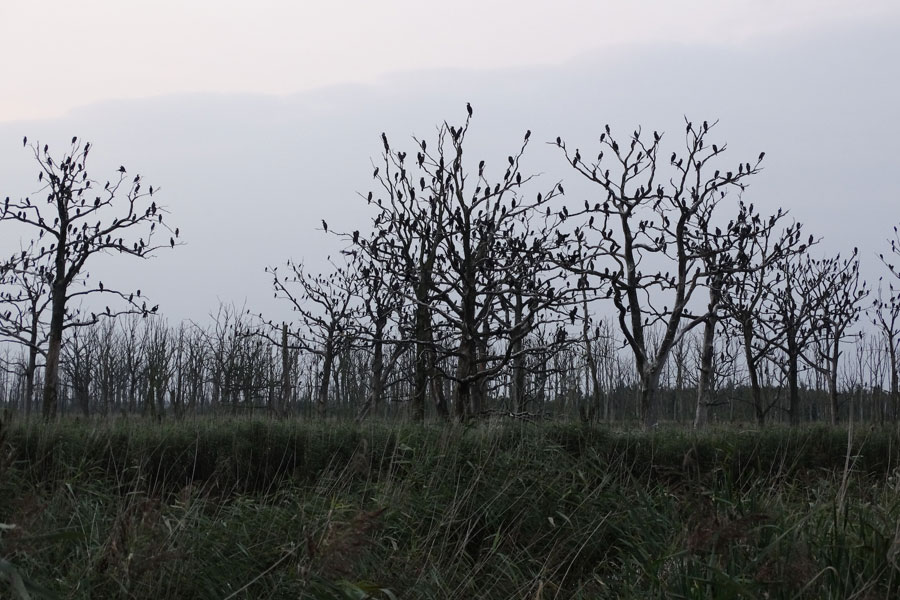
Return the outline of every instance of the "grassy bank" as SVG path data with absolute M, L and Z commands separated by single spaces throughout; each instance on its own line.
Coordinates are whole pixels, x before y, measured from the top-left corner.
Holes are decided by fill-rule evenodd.
M 639 432 L 556 424 L 406 425 L 201 420 L 159 425 L 140 421 L 109 423 L 14 424 L 3 431 L 0 458 L 0 523 L 16 526 L 0 530 L 0 556 L 30 583 L 60 598 L 365 598 L 559 598 L 675 597 L 694 598 L 893 598 L 900 589 L 900 438 L 896 431 L 857 429 L 849 443 L 847 429 L 712 430 L 699 435 L 679 430 Z

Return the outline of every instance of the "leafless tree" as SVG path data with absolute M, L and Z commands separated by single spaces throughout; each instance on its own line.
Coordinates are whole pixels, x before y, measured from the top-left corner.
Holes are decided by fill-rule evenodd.
M 47 331 L 45 314 L 50 302 L 49 285 L 44 268 L 35 268 L 26 257 L 15 263 L 0 264 L 0 341 L 15 343 L 26 348 L 27 356 L 24 365 L 26 411 L 30 411 L 34 398 L 35 375 L 39 366 L 38 359 L 45 356 L 47 341 Z
M 429 378 L 435 390 L 435 371 L 455 382 L 454 410 L 458 418 L 480 411 L 486 384 L 519 356 L 532 351 L 519 343 L 529 334 L 536 315 L 557 302 L 556 275 L 547 261 L 549 247 L 556 242 L 545 227 L 532 226 L 532 219 L 545 218 L 539 209 L 562 192 L 555 184 L 545 193 L 527 199 L 521 191 L 534 177 L 521 174 L 520 163 L 531 133 L 500 168 L 504 175 L 489 181 L 492 168 L 483 161 L 471 169 L 464 158 L 464 146 L 471 119 L 471 111 L 462 126 L 442 123 L 432 144 L 418 138 L 415 160 L 391 146 L 383 134 L 384 154 L 373 174 L 382 190 L 367 197 L 375 207 L 374 232 L 370 238 L 353 236 L 367 259 L 394 273 L 402 284 L 397 291 L 415 307 L 412 334 L 416 349 L 412 418 L 424 418 L 424 402 Z M 443 327 L 452 333 L 451 344 L 437 344 L 434 328 Z M 525 301 L 516 306 L 515 294 Z
M 59 390 L 59 360 L 64 330 L 97 322 L 98 318 L 129 312 L 152 313 L 156 307 L 148 307 L 138 291 L 130 294 L 100 283 L 88 284 L 88 268 L 92 258 L 101 254 L 121 254 L 141 258 L 151 257 L 158 248 L 173 246 L 179 230 L 174 230 L 165 242 L 157 242 L 160 227 L 169 230 L 163 219 L 163 211 L 152 198 L 153 186 L 143 187 L 140 175 L 129 177 L 124 166 L 119 168 L 116 177 L 102 185 L 90 177 L 86 167 L 91 145 L 72 138 L 71 145 L 61 158 L 53 159 L 47 145 L 32 144 L 31 149 L 39 168 L 38 176 L 41 198 L 12 201 L 7 197 L 0 213 L 0 222 L 17 223 L 20 229 L 35 233 L 26 250 L 10 257 L 5 270 L 23 271 L 43 265 L 48 288 L 50 307 L 42 412 L 46 420 L 55 416 Z M 97 294 L 118 297 L 120 308 L 106 308 L 106 312 L 83 314 L 73 306 L 73 301 Z
M 755 233 L 742 239 L 736 249 L 741 261 L 745 263 L 745 268 L 729 273 L 724 280 L 720 297 L 723 311 L 727 317 L 725 325 L 734 328 L 742 341 L 743 353 L 748 372 L 752 403 L 757 423 L 762 426 L 777 399 L 764 397 L 760 376 L 762 366 L 775 350 L 786 330 L 770 322 L 766 328 L 762 322 L 766 315 L 767 300 L 777 287 L 780 271 L 777 264 L 795 254 L 803 254 L 816 241 L 812 236 L 807 240 L 801 240 L 801 226 L 795 223 L 785 228 L 780 228 L 780 222 L 785 214 L 780 211 L 761 222 L 756 214 L 751 220 L 756 228 Z
M 758 172 L 763 153 L 754 164 L 740 162 L 735 170 L 710 172 L 727 148 L 707 140 L 711 126 L 705 121 L 699 126 L 686 122 L 684 154 L 673 152 L 669 160 L 672 174 L 667 179 L 660 171 L 663 161 L 659 156 L 662 137 L 658 132 L 643 137 L 637 129 L 621 143 L 612 135 L 608 124 L 600 137 L 602 148 L 595 159 L 584 159 L 579 149 L 571 150 L 559 137 L 556 141 L 570 166 L 579 174 L 600 188 L 600 196 L 593 205 L 589 202 L 576 212 L 563 211 L 562 217 L 582 216 L 589 220 L 582 226 L 587 235 L 589 251 L 586 269 L 576 271 L 579 275 L 600 279 L 617 311 L 619 327 L 633 353 L 640 383 L 640 415 L 645 427 L 657 423 L 659 379 L 671 350 L 686 332 L 705 321 L 707 315 L 691 316 L 687 309 L 696 289 L 707 283 L 711 274 L 705 264 L 721 250 L 709 245 L 706 230 L 714 225 L 714 210 L 730 188 L 744 190 L 746 179 Z M 655 348 L 647 342 L 647 330 L 657 326 L 663 327 L 663 335 Z
M 886 294 L 881 286 L 869 312 L 873 324 L 878 330 L 883 348 L 887 357 L 887 370 L 889 378 L 890 410 L 890 419 L 896 422 L 900 408 L 900 381 L 898 381 L 898 355 L 900 355 L 900 293 L 890 282 Z
M 838 378 L 842 352 L 841 347 L 850 335 L 850 328 L 859 320 L 868 291 L 865 282 L 860 280 L 859 265 L 856 248 L 852 257 L 841 261 L 840 256 L 813 262 L 815 281 L 811 288 L 812 302 L 816 308 L 813 318 L 817 325 L 809 352 L 804 357 L 809 366 L 826 377 L 829 397 L 829 410 L 831 423 L 836 424 L 839 417 L 839 395 Z
M 318 381 L 316 403 L 320 416 L 325 416 L 333 370 L 336 358 L 343 347 L 350 341 L 351 325 L 359 308 L 355 304 L 359 297 L 359 281 L 355 273 L 347 267 L 337 267 L 328 274 L 313 275 L 306 271 L 301 263 L 287 261 L 288 274 L 283 275 L 276 266 L 266 269 L 273 276 L 273 286 L 276 297 L 286 299 L 300 316 L 301 323 L 298 329 L 290 332 L 293 346 L 322 359 L 322 365 Z

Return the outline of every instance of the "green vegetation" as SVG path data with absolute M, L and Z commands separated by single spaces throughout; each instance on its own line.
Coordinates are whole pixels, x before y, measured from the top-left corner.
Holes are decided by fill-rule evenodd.
M 733 428 L 694 433 L 681 430 L 627 431 L 563 424 L 487 423 L 469 426 L 199 420 L 158 424 L 136 420 L 115 422 L 12 423 L 0 437 L 0 586 L 1 594 L 78 598 L 765 598 L 894 598 L 900 591 L 900 435 L 897 430 L 858 428 L 851 432 L 835 428 L 741 430 Z

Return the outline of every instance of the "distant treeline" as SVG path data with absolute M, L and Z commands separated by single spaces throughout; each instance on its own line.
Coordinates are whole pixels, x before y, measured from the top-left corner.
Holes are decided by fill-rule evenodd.
M 900 275 L 889 257 L 900 254 L 896 227 L 881 259 L 886 278 L 875 294 L 861 279 L 857 249 L 827 258 L 814 253 L 820 240 L 783 211 L 763 215 L 745 201 L 747 186 L 760 171 L 765 152 L 749 162 L 726 159 L 726 143 L 713 139 L 714 123 L 685 121 L 683 138 L 670 155 L 657 131 L 617 135 L 604 126 L 593 150 L 582 150 L 557 137 L 553 144 L 579 184 L 579 201 L 567 196 L 563 182 L 543 183 L 521 165 L 532 138 L 529 130 L 507 156 L 489 161 L 462 155 L 474 110 L 469 105 L 462 124 L 442 123 L 434 137 L 399 149 L 382 133 L 383 152 L 373 169 L 374 189 L 361 196 L 372 226 L 354 231 L 321 221 L 323 234 L 337 237 L 343 248 L 326 273 L 311 272 L 300 260 L 269 268 L 274 293 L 297 315 L 291 322 L 277 322 L 251 310 L 223 305 L 209 324 L 169 325 L 139 290 L 126 291 L 88 277 L 92 256 L 109 253 L 144 258 L 181 244 L 150 187 L 121 167 L 105 185 L 88 177 L 85 165 L 90 146 L 74 138 L 69 152 L 54 160 L 45 145 L 31 144 L 47 199 L 7 199 L 0 214 L 0 231 L 34 231 L 34 237 L 0 266 L 0 339 L 5 339 L 0 403 L 25 414 L 40 410 L 46 420 L 63 411 L 86 415 L 138 413 L 158 418 L 208 412 L 331 415 L 361 419 L 372 413 L 421 420 L 429 416 L 457 420 L 500 415 L 531 420 L 560 415 L 592 420 L 637 420 L 649 427 L 665 419 L 702 425 L 711 421 L 897 421 L 900 404 L 897 351 L 900 338 L 900 299 L 893 284 Z

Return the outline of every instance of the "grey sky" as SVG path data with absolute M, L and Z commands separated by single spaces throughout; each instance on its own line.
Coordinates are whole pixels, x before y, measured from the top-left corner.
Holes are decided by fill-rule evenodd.
M 0 80 L 7 82 L 0 103 L 0 196 L 25 196 L 35 190 L 33 159 L 20 147 L 23 134 L 59 147 L 74 134 L 94 142 L 91 173 L 102 180 L 121 163 L 162 189 L 159 200 L 169 208 L 188 245 L 145 264 L 114 260 L 94 274 L 142 286 L 170 317 L 202 319 L 220 299 L 272 311 L 270 287 L 262 268 L 292 256 L 320 266 L 335 243 L 317 230 L 321 217 L 345 231 L 365 226 L 364 204 L 355 195 L 371 187 L 370 157 L 378 155 L 382 130 L 399 144 L 413 135 L 428 136 L 439 121 L 462 119 L 466 100 L 475 106 L 470 157 L 499 164 L 530 128 L 539 143 L 562 135 L 570 144 L 591 149 L 605 121 L 627 133 L 638 125 L 667 131 L 669 148 L 680 142 L 684 114 L 695 120 L 720 120 L 717 137 L 729 143 L 730 161 L 749 160 L 765 149 L 765 167 L 745 196 L 768 211 L 783 206 L 811 232 L 825 236 L 824 252 L 860 247 L 870 278 L 879 273 L 874 256 L 899 220 L 900 135 L 900 5 L 895 2 L 507 2 L 438 4 L 417 2 L 216 2 L 142 2 L 44 3 L 12 1 L 0 4 Z M 578 187 L 552 148 L 536 142 L 528 156 L 532 168 L 544 172 L 539 187 L 565 178 L 569 201 L 579 205 L 591 190 Z

